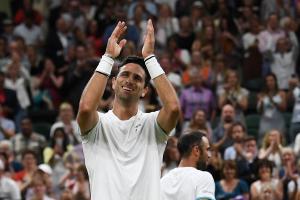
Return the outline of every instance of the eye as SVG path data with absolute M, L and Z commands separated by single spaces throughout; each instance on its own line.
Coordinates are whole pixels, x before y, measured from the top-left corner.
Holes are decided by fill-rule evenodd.
M 128 77 L 129 76 L 129 72 L 124 71 L 120 73 L 119 76 L 122 77 Z
M 143 81 L 142 77 L 138 75 L 134 75 L 134 80 L 139 81 L 137 82 L 142 82 Z

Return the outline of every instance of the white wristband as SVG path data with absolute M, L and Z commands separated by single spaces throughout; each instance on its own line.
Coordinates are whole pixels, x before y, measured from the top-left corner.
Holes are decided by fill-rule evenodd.
M 104 74 L 108 76 L 110 76 L 114 62 L 114 60 L 110 57 L 104 54 L 101 59 L 96 69 L 94 70 L 102 74 Z
M 153 79 L 163 74 L 165 74 L 164 70 L 162 69 L 155 56 L 153 55 L 149 55 L 151 56 L 148 56 L 144 59 L 145 63 L 145 64 L 150 75 L 151 79 Z

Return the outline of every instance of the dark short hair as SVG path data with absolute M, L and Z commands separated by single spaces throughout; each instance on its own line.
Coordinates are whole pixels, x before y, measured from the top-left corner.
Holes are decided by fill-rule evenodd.
M 274 162 L 267 159 L 262 159 L 260 160 L 259 161 L 257 167 L 258 170 L 263 167 L 269 168 L 271 171 L 271 175 L 272 173 L 274 165 L 275 166 Z
M 256 138 L 254 136 L 250 135 L 249 135 L 245 137 L 243 141 L 245 143 L 251 141 L 253 141 L 253 139 L 256 143 Z
M 120 71 L 120 68 L 129 63 L 133 63 L 139 65 L 145 72 L 145 87 L 148 86 L 149 82 L 150 82 L 151 78 L 146 66 L 143 58 L 136 56 L 129 56 L 119 64 L 118 68 Z
M 28 155 L 33 155 L 33 156 L 37 161 L 37 155 L 35 151 L 30 149 L 26 149 L 22 151 L 22 156 L 21 156 L 23 160 L 25 156 Z
M 202 145 L 202 137 L 206 135 L 205 134 L 199 131 L 194 131 L 192 132 L 191 132 L 182 136 L 179 140 L 177 146 L 178 149 L 180 153 L 181 157 L 187 157 L 191 154 L 192 148 L 196 145 Z

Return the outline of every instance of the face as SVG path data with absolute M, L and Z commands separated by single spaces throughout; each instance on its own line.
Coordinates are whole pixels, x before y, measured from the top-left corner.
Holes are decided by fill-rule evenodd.
M 23 119 L 21 122 L 21 128 L 23 135 L 29 136 L 30 134 L 31 136 L 32 130 L 32 124 L 30 120 L 28 119 Z
M 265 166 L 261 166 L 259 169 L 259 175 L 261 180 L 267 180 L 271 178 L 271 170 L 270 168 Z
M 223 170 L 223 173 L 226 179 L 234 179 L 236 175 L 236 170 L 233 168 L 229 166 L 225 166 Z
M 223 108 L 222 113 L 222 117 L 224 122 L 228 123 L 233 122 L 235 115 L 234 108 L 230 105 L 225 105 Z
M 266 79 L 266 84 L 268 89 L 274 89 L 275 87 L 275 80 L 273 76 L 267 76 Z
M 61 109 L 60 110 L 60 117 L 62 120 L 63 121 L 71 121 L 73 118 L 73 110 L 71 106 L 67 106 Z
M 124 66 L 122 66 L 116 78 L 113 79 L 113 84 L 112 86 L 118 99 L 124 102 L 138 102 L 140 98 L 145 96 L 147 91 L 147 86 L 145 89 L 145 72 L 139 65 L 131 63 L 129 63 Z
M 206 119 L 204 111 L 200 110 L 195 114 L 195 115 L 194 119 L 197 124 L 202 124 L 206 122 Z
M 29 153 L 25 155 L 22 160 L 23 165 L 31 168 L 35 166 L 36 166 L 36 160 L 35 156 Z
M 209 159 L 211 156 L 209 141 L 208 141 L 207 137 L 202 137 L 202 141 L 203 145 L 201 150 L 200 151 L 198 160 L 197 165 L 197 169 L 206 169 L 206 168 L 208 164 Z
M 248 152 L 251 153 L 256 154 L 257 150 L 257 145 L 255 140 L 250 140 L 246 142 L 245 145 L 245 150 L 248 154 Z
M 227 82 L 231 87 L 235 87 L 238 83 L 238 81 L 237 74 L 234 72 L 229 72 Z
M 274 30 L 275 29 L 278 27 L 278 19 L 276 15 L 271 15 L 273 16 L 270 16 L 269 20 L 269 24 L 270 28 Z
M 283 162 L 286 164 L 289 162 L 294 162 L 295 160 L 295 158 L 293 152 L 289 151 L 287 151 L 283 153 L 282 158 Z
M 274 141 L 275 142 L 278 144 L 280 143 L 280 133 L 278 131 L 274 130 L 270 132 L 268 138 L 268 139 L 270 143 Z
M 242 127 L 243 126 L 238 125 L 236 126 L 234 126 L 232 130 L 232 136 L 233 140 L 237 142 L 241 142 L 244 136 L 244 131 Z

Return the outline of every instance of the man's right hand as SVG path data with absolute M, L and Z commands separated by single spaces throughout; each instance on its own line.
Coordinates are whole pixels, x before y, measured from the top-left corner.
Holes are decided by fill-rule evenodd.
M 125 22 L 121 22 L 119 21 L 117 25 L 111 35 L 108 41 L 105 54 L 113 58 L 116 58 L 120 53 L 122 49 L 125 45 L 127 40 L 123 39 L 119 42 L 118 42 L 121 36 L 125 31 L 127 28 Z

